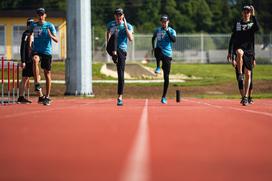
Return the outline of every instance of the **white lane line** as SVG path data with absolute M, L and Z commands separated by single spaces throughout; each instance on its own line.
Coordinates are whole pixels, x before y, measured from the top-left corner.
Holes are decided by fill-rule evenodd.
M 245 109 L 237 108 L 226 106 L 220 106 L 207 103 L 206 102 L 194 101 L 186 99 L 182 99 L 188 102 L 190 102 L 206 105 L 212 107 L 214 107 L 220 109 L 230 109 L 238 111 L 250 112 L 251 113 L 263 115 L 267 116 L 272 117 L 272 114 L 267 112 L 258 111 Z
M 207 103 L 198 101 L 194 101 L 186 99 L 182 99 L 185 101 L 199 104 L 205 105 L 216 108 L 220 109 L 223 107 L 221 106 L 214 105 Z
M 129 153 L 127 161 L 123 170 L 121 173 L 121 177 L 120 181 L 148 181 L 150 178 L 149 157 L 149 141 L 148 120 L 148 100 L 146 99 L 144 107 L 142 113 L 138 129 L 136 133 L 136 137 L 134 141 L 132 148 Z
M 229 107 L 227 108 L 239 111 L 243 111 L 252 113 L 259 114 L 267 116 L 272 117 L 272 114 L 270 113 L 258 111 L 244 109 Z

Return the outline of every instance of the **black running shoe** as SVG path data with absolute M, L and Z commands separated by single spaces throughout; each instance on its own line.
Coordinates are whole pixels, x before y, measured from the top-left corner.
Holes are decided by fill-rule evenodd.
M 241 97 L 240 104 L 243 104 L 243 97 Z
M 43 102 L 43 105 L 48 106 L 51 104 L 51 99 L 46 97 L 45 98 Z
M 243 99 L 243 106 L 247 106 L 249 104 L 248 99 L 249 98 L 245 97 Z
M 40 91 L 41 89 L 40 84 L 38 83 L 36 84 L 35 85 L 35 91 Z
M 20 104 L 31 104 L 32 102 L 27 99 L 23 96 L 21 96 L 17 99 L 17 103 Z
M 250 104 L 254 104 L 254 102 L 252 98 L 253 97 L 248 97 L 248 103 Z
M 43 104 L 45 97 L 46 96 L 42 96 L 38 98 L 38 104 Z

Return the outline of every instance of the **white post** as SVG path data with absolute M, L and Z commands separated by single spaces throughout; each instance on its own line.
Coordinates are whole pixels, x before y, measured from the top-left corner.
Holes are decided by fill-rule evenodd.
M 106 54 L 107 63 L 110 63 L 111 62 L 111 58 L 109 54 L 106 52 Z M 107 32 L 105 32 L 105 48 L 107 45 Z M 106 51 L 106 49 L 104 50 Z
M 93 95 L 92 86 L 92 55 L 91 31 L 91 0 L 67 0 L 67 24 L 68 34 L 67 49 L 66 72 L 66 95 L 75 95 L 75 91 L 77 91 L 79 95 Z
M 270 36 L 269 40 L 269 44 L 268 44 L 270 55 L 270 63 L 272 63 L 272 33 L 268 34 L 270 35 L 269 38 Z
M 201 32 L 201 63 L 204 63 L 204 39 L 203 32 Z
M 131 57 L 132 61 L 135 61 L 135 38 L 133 42 L 132 40 L 132 54 L 131 52 L 132 56 L 131 54 L 132 58 Z

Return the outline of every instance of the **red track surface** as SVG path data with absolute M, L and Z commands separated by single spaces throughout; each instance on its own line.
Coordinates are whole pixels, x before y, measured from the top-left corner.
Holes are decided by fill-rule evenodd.
M 124 174 L 126 165 L 138 133 L 139 126 L 146 100 L 125 100 L 125 106 L 117 107 L 114 100 L 62 99 L 56 99 L 51 106 L 46 107 L 35 103 L 31 105 L 0 106 L 0 181 L 12 180 L 17 181 L 58 181 L 80 180 L 107 181 L 119 181 Z M 272 100 L 256 100 L 256 104 L 245 107 L 239 105 L 239 100 L 216 100 L 194 99 L 184 99 L 178 104 L 171 100 L 168 105 L 163 105 L 157 100 L 148 100 L 147 106 L 148 146 L 147 169 L 149 169 L 146 181 L 226 181 L 272 181 Z M 139 164 L 143 162 L 139 161 L 131 164 Z

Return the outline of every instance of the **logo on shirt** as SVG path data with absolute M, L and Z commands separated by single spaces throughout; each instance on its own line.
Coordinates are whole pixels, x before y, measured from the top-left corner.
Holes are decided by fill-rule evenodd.
M 243 31 L 250 30 L 252 27 L 254 23 L 250 22 L 252 23 L 242 24 L 239 22 L 237 22 L 236 27 L 236 31 Z
M 165 32 L 161 31 L 160 30 L 157 34 L 157 40 L 159 41 L 163 39 L 164 39 L 165 35 Z
M 40 27 L 36 27 L 33 29 L 34 37 L 37 37 L 41 35 L 42 33 L 42 28 Z

